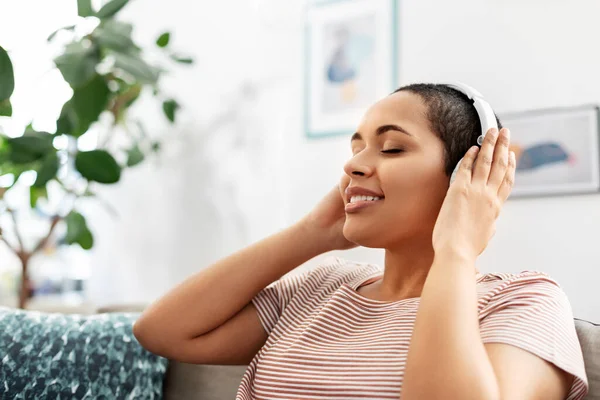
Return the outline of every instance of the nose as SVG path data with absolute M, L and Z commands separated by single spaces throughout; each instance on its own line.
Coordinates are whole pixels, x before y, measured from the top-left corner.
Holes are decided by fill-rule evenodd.
M 351 177 L 356 176 L 368 176 L 372 175 L 374 170 L 374 166 L 365 159 L 365 157 L 361 157 L 360 153 L 348 160 L 344 166 L 344 171 L 347 175 Z

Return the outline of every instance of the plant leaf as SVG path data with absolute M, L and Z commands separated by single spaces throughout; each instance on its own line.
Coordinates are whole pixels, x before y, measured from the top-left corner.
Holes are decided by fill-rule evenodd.
M 135 55 L 116 52 L 113 54 L 115 58 L 115 68 L 118 68 L 131 75 L 135 78 L 145 83 L 153 84 L 157 82 L 159 75 L 159 70 L 156 68 L 149 65 L 143 60 Z
M 85 219 L 81 214 L 75 211 L 71 211 L 65 218 L 65 221 L 67 225 L 67 231 L 65 241 L 66 243 L 71 244 L 76 243 L 77 239 L 81 234 L 84 229 L 86 224 Z
M 39 161 L 35 161 L 27 163 L 16 164 L 10 161 L 13 152 L 9 142 L 9 138 L 0 134 L 0 176 L 11 174 L 13 177 L 13 182 L 5 188 L 8 190 L 13 187 L 17 182 L 21 174 L 26 171 L 35 170 L 39 167 L 40 163 Z
M 64 134 L 73 135 L 75 130 L 77 126 L 77 115 L 73 107 L 72 99 L 64 104 L 59 117 L 57 121 L 57 127 L 56 134 Z
M 11 99 L 4 99 L 6 100 L 0 101 L 0 116 L 8 116 L 8 117 L 12 116 L 12 106 L 10 100 Z
M 157 141 L 154 141 L 151 146 L 152 151 L 155 152 L 159 152 L 161 149 L 161 142 Z
M 78 15 L 81 17 L 85 17 L 92 16 L 95 14 L 93 9 L 92 7 L 91 0 L 77 0 Z
M 31 164 L 23 165 L 15 165 L 9 162 L 4 162 L 0 167 L 0 176 L 3 176 L 9 174 L 13 175 L 13 181 L 10 185 L 4 188 L 7 190 L 13 187 L 17 182 L 22 173 L 26 171 L 31 170 Z
M 92 234 L 88 227 L 84 216 L 75 211 L 72 211 L 64 218 L 67 225 L 67 233 L 64 241 L 69 245 L 77 243 L 84 249 L 88 250 L 92 248 L 94 243 Z
M 59 168 L 59 160 L 58 156 L 56 152 L 52 152 L 45 156 L 40 166 L 37 170 L 37 176 L 35 182 L 32 186 L 37 188 L 44 187 L 51 179 L 55 178 Z
M 84 250 L 88 250 L 92 248 L 94 243 L 94 239 L 92 234 L 90 230 L 86 229 L 77 242 Z
M 128 150 L 128 154 L 127 165 L 128 167 L 132 167 L 140 163 L 144 160 L 145 157 L 143 153 L 140 149 L 138 145 L 137 144 Z
M 118 182 L 120 178 L 121 168 L 111 154 L 104 150 L 91 150 L 93 151 L 78 152 L 75 159 L 75 167 L 83 177 L 91 181 L 108 184 Z
M 45 186 L 39 187 L 31 186 L 30 189 L 30 206 L 31 208 L 35 208 L 38 200 L 40 198 L 47 198 L 47 190 Z
M 131 24 L 126 23 L 114 20 L 104 20 L 92 33 L 92 35 L 100 45 L 114 50 L 126 52 L 127 53 L 131 49 L 139 50 L 132 40 L 131 36 L 133 28 Z
M 170 39 L 170 32 L 163 32 L 158 38 L 156 42 L 157 46 L 161 48 L 162 48 L 166 47 L 169 43 Z
M 101 113 L 105 110 L 109 100 L 110 91 L 104 77 L 97 75 L 84 86 L 75 90 L 70 101 L 75 112 L 77 122 L 75 130 L 70 131 L 72 135 L 78 137 L 85 133 L 89 128 L 92 123 L 97 121 Z
M 186 64 L 193 64 L 194 62 L 193 58 L 192 58 L 188 56 L 184 56 L 173 54 L 171 54 L 170 57 L 173 60 L 179 63 Z
M 70 25 L 56 30 L 49 35 L 47 39 L 48 42 L 52 41 L 57 34 L 62 30 L 68 30 L 72 31 L 75 29 L 76 25 Z
M 14 90 L 14 79 L 13 66 L 9 56 L 5 50 L 0 46 L 0 101 L 8 99 L 12 94 Z
M 70 85 L 74 89 L 84 85 L 96 75 L 96 66 L 100 60 L 99 53 L 97 47 L 93 45 L 89 46 L 85 46 L 82 42 L 77 42 L 67 45 L 64 53 L 53 60 L 64 78 Z
M 178 108 L 179 110 L 179 105 L 174 99 L 170 99 L 163 102 L 163 109 L 164 113 L 168 119 L 172 122 L 176 121 L 175 120 L 175 114 L 177 110 Z
M 9 137 L 8 137 L 4 135 L 0 134 L 0 174 L 1 175 L 5 172 L 1 172 L 3 171 L 4 165 L 9 159 L 9 155 L 11 150 L 9 142 Z
M 129 0 L 113 0 L 103 6 L 96 14 L 97 17 L 102 19 L 109 18 L 116 14 L 118 12 L 127 4 Z
M 44 157 L 49 153 L 55 151 L 52 142 L 53 136 L 45 132 L 26 132 L 23 136 L 14 138 L 8 138 L 8 144 L 10 147 L 10 151 L 8 155 L 10 161 L 16 164 L 26 164 L 40 159 Z

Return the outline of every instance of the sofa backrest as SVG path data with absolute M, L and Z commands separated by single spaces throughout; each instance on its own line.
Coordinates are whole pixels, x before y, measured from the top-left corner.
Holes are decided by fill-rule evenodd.
M 163 385 L 163 395 L 165 400 L 188 400 L 192 399 L 213 400 L 217 400 L 234 399 L 247 366 L 213 365 L 196 365 L 170 361 Z
M 205 400 L 219 400 L 235 398 L 237 390 L 247 366 L 211 365 L 194 365 L 171 361 L 165 378 L 163 391 L 165 400 L 184 400 L 198 398 Z M 576 319 L 575 324 L 577 332 L 583 351 L 587 374 L 590 385 L 590 391 L 585 400 L 600 400 L 600 326 L 583 320 Z
M 590 385 L 590 390 L 585 400 L 600 400 L 600 325 L 579 319 L 575 319 L 575 324 L 580 343 L 582 348 L 586 370 L 586 374 Z

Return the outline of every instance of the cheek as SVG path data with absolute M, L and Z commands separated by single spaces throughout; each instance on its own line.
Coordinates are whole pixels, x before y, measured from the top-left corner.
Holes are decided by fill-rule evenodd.
M 448 188 L 448 177 L 444 174 L 443 166 L 438 163 L 418 163 L 407 163 L 400 168 L 388 171 L 386 181 L 386 185 L 383 189 L 387 196 L 397 204 L 403 207 L 422 218 L 428 214 L 435 213 L 436 215 L 440 208 Z
M 341 188 L 345 188 L 349 185 L 350 181 L 350 177 L 346 174 L 344 173 L 341 178 L 340 181 L 340 186 Z

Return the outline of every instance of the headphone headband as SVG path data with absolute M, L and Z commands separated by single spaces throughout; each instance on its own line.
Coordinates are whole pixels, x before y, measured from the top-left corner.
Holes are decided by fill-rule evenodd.
M 461 82 L 455 82 L 445 85 L 465 94 L 470 100 L 472 100 L 479 117 L 482 130 L 481 135 L 477 138 L 477 143 L 481 146 L 486 133 L 490 128 L 498 128 L 495 115 L 489 103 L 484 99 L 482 94 L 472 87 Z
M 455 83 L 445 84 L 445 85 L 458 91 L 465 94 L 469 99 L 473 101 L 473 104 L 478 114 L 480 120 L 482 132 L 481 133 L 477 140 L 478 145 L 482 146 L 484 138 L 489 129 L 494 128 L 498 129 L 496 118 L 492 108 L 486 100 L 484 99 L 482 94 L 472 87 L 461 82 L 453 82 Z M 450 182 L 451 183 L 455 180 L 458 169 L 458 164 L 451 175 Z

